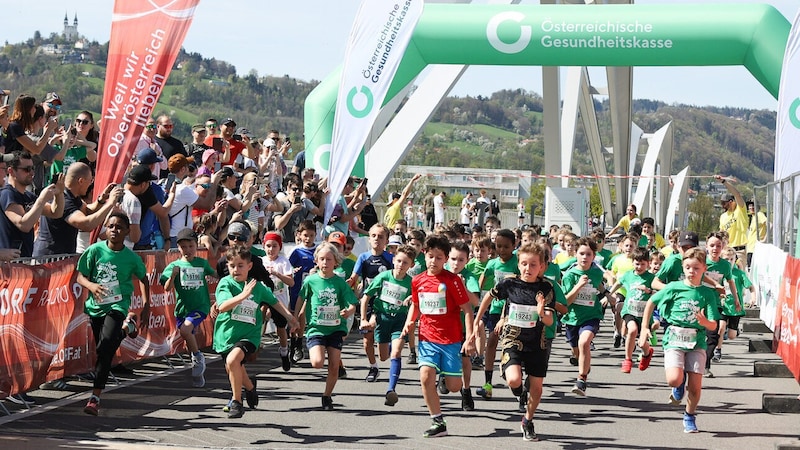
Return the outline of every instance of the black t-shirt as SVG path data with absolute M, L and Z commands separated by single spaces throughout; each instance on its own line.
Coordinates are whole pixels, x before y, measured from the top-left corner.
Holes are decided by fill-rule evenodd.
M 192 142 L 185 145 L 185 150 L 189 156 L 194 157 L 195 164 L 199 167 L 202 163 L 202 157 L 205 150 L 212 148 L 203 144 L 196 144 Z
M 520 351 L 536 351 L 545 349 L 545 343 L 544 324 L 540 318 L 536 322 L 535 327 L 529 328 L 511 325 L 512 319 L 510 315 L 512 305 L 521 305 L 525 307 L 532 307 L 537 306 L 536 296 L 540 291 L 544 296 L 545 308 L 555 311 L 555 300 L 553 286 L 547 279 L 534 282 L 525 282 L 516 276 L 507 278 L 498 283 L 490 292 L 493 297 L 506 299 L 505 314 L 509 321 L 504 328 L 503 348 L 510 346 L 518 346 Z
M 7 136 L 5 140 L 5 153 L 12 153 L 16 151 L 21 151 L 25 149 L 18 141 L 18 137 L 25 136 L 25 131 L 21 124 L 17 122 L 10 122 L 8 127 L 6 131 Z
M 36 196 L 32 193 L 27 191 L 22 193 L 9 184 L 0 189 L 0 210 L 3 211 L 0 215 L 0 248 L 11 249 L 20 249 L 22 257 L 31 257 L 33 250 L 34 232 L 33 228 L 28 232 L 24 232 L 17 228 L 9 219 L 5 213 L 10 205 L 17 204 L 22 205 L 26 213 L 30 210 L 36 200 Z
M 299 168 L 299 172 L 301 175 L 306 166 L 305 150 L 303 150 L 296 155 L 294 162 L 294 166 Z
M 256 255 L 251 255 L 252 268 L 248 273 L 248 279 L 252 278 L 263 283 L 272 291 L 274 291 L 275 287 L 274 283 L 265 267 L 261 258 Z M 217 272 L 220 278 L 220 279 L 228 275 L 229 275 L 226 258 L 223 256 L 217 261 Z
M 67 220 L 73 213 L 80 210 L 83 204 L 82 199 L 75 197 L 67 188 L 65 191 L 65 202 L 63 216 L 57 219 L 53 219 L 43 216 L 40 217 L 40 224 L 39 233 L 34 244 L 34 249 L 33 256 L 37 256 L 76 253 L 77 243 L 78 229 L 68 223 Z
M 185 148 L 183 143 L 179 140 L 172 136 L 166 138 L 162 138 L 158 136 L 155 136 L 155 141 L 159 144 L 166 159 L 168 159 L 175 154 L 182 154 L 185 156 L 189 156 Z

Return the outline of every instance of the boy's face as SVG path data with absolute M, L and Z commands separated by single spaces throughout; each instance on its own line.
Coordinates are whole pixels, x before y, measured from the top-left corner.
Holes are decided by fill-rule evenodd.
M 432 275 L 435 275 L 441 272 L 444 268 L 445 263 L 447 260 L 447 255 L 440 249 L 436 248 L 432 248 L 425 251 L 425 257 L 428 273 Z
M 491 236 L 492 232 L 496 230 L 497 228 L 496 224 L 492 221 L 487 221 L 484 226 L 486 233 L 487 234 Z
M 648 260 L 634 260 L 633 263 L 634 270 L 636 274 L 641 274 L 645 273 L 648 269 L 650 264 Z
M 464 268 L 468 260 L 468 255 L 464 252 L 453 248 L 450 252 L 448 262 L 449 268 L 450 266 L 450 271 L 456 274 L 460 273 Z
M 344 247 L 343 252 L 343 254 L 345 257 L 350 255 L 353 249 L 353 244 L 352 244 L 348 242 Z
M 388 237 L 387 237 L 384 229 L 380 228 L 381 229 L 371 229 L 369 235 L 369 241 L 371 249 L 376 252 L 380 252 L 384 251 L 388 242 Z
M 123 243 L 129 232 L 129 227 L 120 219 L 116 217 L 112 217 L 107 223 L 106 227 L 108 232 L 106 232 L 108 241 L 114 244 L 118 244 Z
M 304 230 L 299 233 L 299 239 L 302 244 L 307 248 L 312 248 L 314 245 L 314 241 L 316 237 L 315 231 L 309 230 Z
M 482 262 L 484 262 L 488 259 L 489 253 L 489 247 L 484 246 L 473 245 L 473 257 L 477 259 Z
M 393 266 L 395 270 L 399 272 L 398 276 L 404 276 L 411 267 L 413 266 L 414 262 L 405 252 L 400 252 L 396 253 L 393 259 Z
M 520 246 L 523 246 L 528 244 L 533 243 L 533 240 L 531 238 L 530 234 L 526 233 L 523 233 L 521 240 Z
M 401 223 L 396 223 L 394 226 L 393 230 L 394 234 L 401 234 L 405 235 L 406 231 L 406 225 Z
M 266 251 L 268 256 L 273 260 L 278 257 L 280 250 L 280 246 L 278 242 L 274 240 L 269 240 L 264 243 L 264 247 Z
M 712 237 L 707 240 L 706 248 L 709 254 L 712 258 L 718 258 L 721 254 L 723 247 L 723 241 L 716 237 Z
M 514 242 L 506 237 L 501 236 L 497 236 L 495 241 L 496 253 L 502 260 L 506 260 L 510 259 L 513 254 L 514 246 Z
M 242 282 L 247 280 L 248 274 L 252 267 L 252 263 L 250 260 L 246 260 L 237 255 L 237 256 L 232 259 L 227 261 L 227 265 L 229 273 L 237 282 Z
M 582 270 L 588 270 L 592 263 L 594 258 L 595 254 L 589 246 L 585 245 L 582 245 L 577 249 L 576 254 L 577 262 Z
M 192 239 L 183 239 L 177 243 L 180 250 L 181 255 L 187 259 L 191 259 L 196 256 L 197 248 L 197 242 Z
M 317 256 L 315 260 L 316 264 L 320 271 L 326 274 L 331 274 L 336 267 L 336 261 L 334 256 L 332 252 L 326 249 L 320 252 Z
M 518 268 L 520 272 L 520 277 L 523 281 L 530 282 L 534 281 L 539 278 L 545 265 L 541 255 L 526 252 L 526 253 L 518 253 Z
M 564 251 L 568 254 L 572 255 L 574 252 L 574 246 L 575 248 L 574 241 L 571 239 L 564 239 L 563 242 L 562 247 Z
M 387 251 L 391 254 L 395 255 L 397 253 L 397 249 L 400 247 L 396 245 L 390 245 L 392 246 L 387 246 L 386 251 Z
M 659 258 L 652 258 L 650 262 L 650 271 L 654 273 L 656 273 L 660 270 L 662 263 L 662 262 Z
M 642 226 L 642 230 L 643 234 L 647 234 L 654 233 L 654 226 L 648 223 L 643 223 Z
M 630 239 L 624 239 L 620 244 L 620 248 L 622 253 L 629 254 L 632 252 L 633 248 L 633 241 Z
M 702 280 L 703 275 L 707 267 L 704 261 L 702 262 L 694 258 L 685 258 L 682 262 L 683 271 L 686 278 L 688 280 L 694 285 L 696 286 L 700 284 Z
M 408 243 L 418 252 L 422 252 L 423 246 L 423 242 L 417 239 L 410 239 Z

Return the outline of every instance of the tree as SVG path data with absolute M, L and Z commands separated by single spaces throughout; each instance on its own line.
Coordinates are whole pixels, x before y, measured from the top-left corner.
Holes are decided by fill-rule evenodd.
M 700 236 L 708 235 L 710 232 L 718 230 L 719 224 L 719 212 L 716 206 L 714 199 L 705 193 L 699 193 L 693 201 L 689 203 L 688 207 L 689 215 L 689 230 L 696 232 Z

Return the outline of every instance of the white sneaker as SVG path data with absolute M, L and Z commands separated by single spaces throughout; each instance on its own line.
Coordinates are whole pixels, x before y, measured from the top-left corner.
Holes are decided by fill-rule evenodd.
M 203 353 L 199 353 L 196 355 L 192 355 L 193 366 L 192 369 L 192 377 L 196 378 L 203 375 L 206 369 L 205 358 Z

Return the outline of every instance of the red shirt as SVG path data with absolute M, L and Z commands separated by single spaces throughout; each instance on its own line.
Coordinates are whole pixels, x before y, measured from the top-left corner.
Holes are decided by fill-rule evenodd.
M 469 301 L 464 283 L 461 278 L 445 269 L 437 275 L 429 275 L 427 270 L 412 279 L 412 301 L 417 308 L 421 312 L 419 334 L 420 340 L 439 344 L 453 344 L 462 342 L 461 306 Z
M 243 142 L 232 139 L 227 139 L 230 146 L 230 159 L 226 161 L 219 160 L 222 165 L 232 165 L 238 156 L 246 147 Z M 217 137 L 225 139 L 220 135 L 213 135 L 205 137 L 204 144 L 210 148 L 213 148 L 213 138 Z M 222 154 L 220 154 L 221 159 Z

